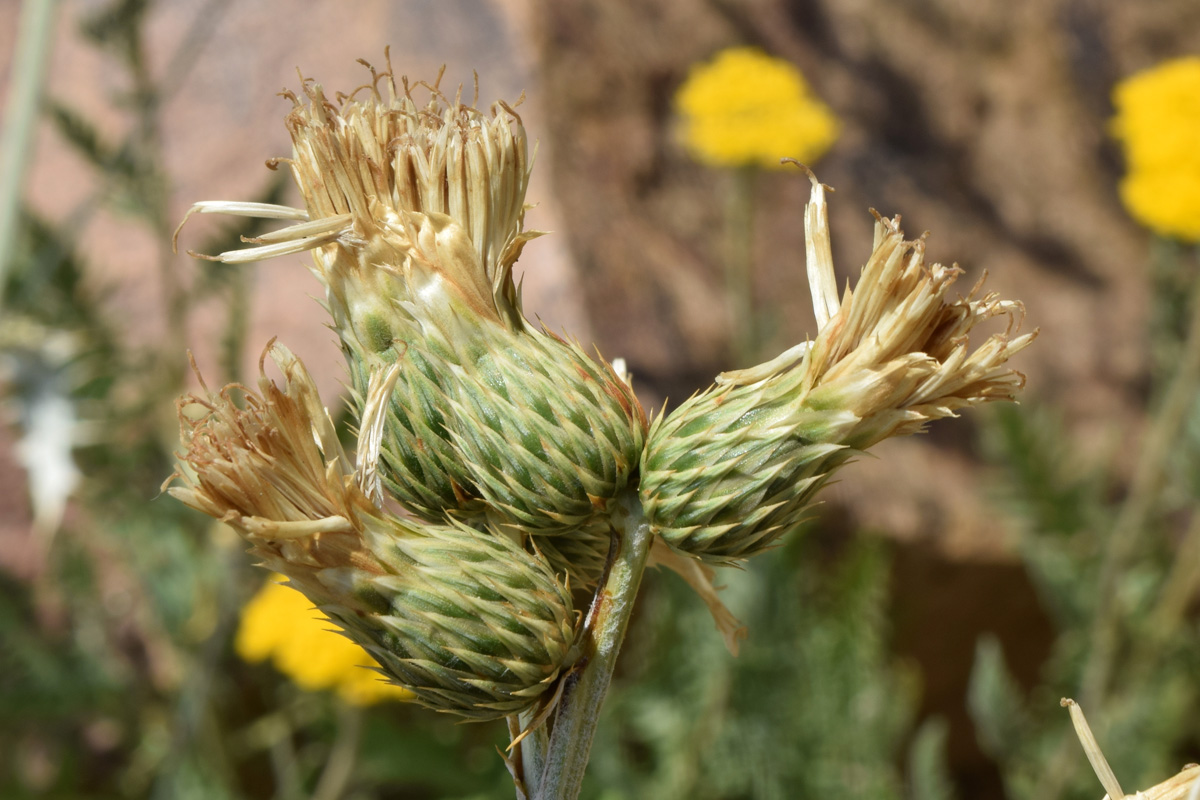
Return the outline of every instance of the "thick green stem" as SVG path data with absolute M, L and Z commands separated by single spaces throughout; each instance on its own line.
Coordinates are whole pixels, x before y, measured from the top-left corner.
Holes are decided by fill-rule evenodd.
M 628 625 L 653 538 L 636 492 L 631 489 L 618 499 L 612 519 L 617 535 L 614 558 L 605 582 L 598 591 L 584 648 L 585 667 L 570 678 L 553 725 L 541 780 L 532 796 L 539 800 L 574 800 L 579 793 L 601 707 L 605 698 Z
M 508 757 L 508 766 L 517 785 L 517 800 L 527 800 L 538 797 L 544 768 L 544 761 L 549 745 L 548 725 L 542 724 L 530 732 L 524 739 L 514 746 Z M 520 736 L 534 721 L 536 713 L 535 709 L 507 718 L 509 728 L 510 740 L 516 741 Z

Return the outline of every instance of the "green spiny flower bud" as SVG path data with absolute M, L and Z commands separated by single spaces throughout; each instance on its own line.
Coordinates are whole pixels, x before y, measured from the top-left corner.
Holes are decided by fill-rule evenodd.
M 230 392 L 180 400 L 183 460 L 191 474 L 176 473 L 183 483 L 168 490 L 180 500 L 235 527 L 267 567 L 282 574 L 378 661 L 383 676 L 412 692 L 425 705 L 471 719 L 493 719 L 532 708 L 576 657 L 573 646 L 575 618 L 569 594 L 546 561 L 503 534 L 451 525 L 416 524 L 383 511 L 375 468 L 388 391 L 400 371 L 396 367 L 375 380 L 363 415 L 358 468 L 348 458 L 301 362 L 277 345 L 270 352 L 287 380 L 283 390 L 263 376 L 259 394 L 246 393 L 244 411 L 234 403 Z
M 321 569 L 303 582 L 293 579 L 318 607 L 376 659 L 384 676 L 413 692 L 424 706 L 484 721 L 518 713 L 533 707 L 575 657 L 572 649 L 574 617 L 569 596 L 547 564 L 506 538 L 452 526 L 424 526 L 418 530 L 396 518 L 363 518 L 363 536 L 383 573 L 353 565 Z
M 994 400 L 1013 400 L 1024 377 L 1004 366 L 1008 358 L 1028 345 L 1037 333 L 1011 336 L 1024 312 L 1019 303 L 979 294 L 980 284 L 966 297 L 947 302 L 948 290 L 962 270 L 924 263 L 924 240 L 906 241 L 896 220 L 876 219 L 875 246 L 855 290 L 837 299 L 823 188 L 809 172 L 814 188 L 806 211 L 807 261 L 819 331 L 815 340 L 792 349 L 769 362 L 747 370 L 722 374 L 714 387 L 698 395 L 652 426 L 642 462 L 640 491 L 648 519 L 668 544 L 714 563 L 742 559 L 761 551 L 804 517 L 815 493 L 844 461 L 885 438 L 918 432 L 931 420 L 955 415 L 956 409 Z M 1008 331 L 992 336 L 972 353 L 967 335 L 980 321 L 999 316 L 1009 319 Z
M 804 519 L 812 497 L 835 469 L 854 452 L 838 442 L 859 421 L 853 414 L 836 409 L 804 409 L 774 384 L 717 388 L 693 397 L 668 417 L 658 419 L 652 427 L 642 469 L 641 493 L 648 518 L 665 541 L 682 551 L 713 561 L 737 560 L 756 553 Z
M 544 335 L 518 335 L 481 354 L 471 369 L 463 371 L 448 404 L 452 438 L 479 491 L 496 518 L 534 533 L 563 533 L 592 521 L 628 482 L 637 467 L 643 443 L 641 408 L 627 386 L 604 364 L 591 360 L 575 345 Z
M 415 515 L 430 521 L 443 521 L 450 512 L 463 521 L 477 521 L 484 518 L 486 509 L 471 473 L 452 440 L 445 413 L 448 397 L 455 389 L 454 363 L 421 347 L 405 348 L 403 368 L 386 401 L 387 411 L 381 445 L 381 476 L 384 487 L 394 499 Z M 351 357 L 350 361 L 352 380 L 352 403 L 360 416 L 366 402 L 371 376 L 382 374 L 380 365 L 371 373 L 368 358 Z
M 499 102 L 489 115 L 444 96 L 432 86 L 430 102 L 418 108 L 407 81 L 399 92 L 389 68 L 360 93 L 332 105 L 318 86 L 305 84 L 308 104 L 297 99 L 287 122 L 295 146 L 291 165 L 308 210 L 203 202 L 192 210 L 306 220 L 254 241 L 260 246 L 221 254 L 219 260 L 236 263 L 310 249 L 350 365 L 356 394 L 362 403 L 372 375 L 399 361 L 407 362 L 396 381 L 382 448 L 382 478 L 397 500 L 426 520 L 520 525 L 533 533 L 561 533 L 603 515 L 608 501 L 627 484 L 638 462 L 645 436 L 646 418 L 630 388 L 605 364 L 589 358 L 578 346 L 531 327 L 524 318 L 511 270 L 526 242 L 541 234 L 523 229 L 530 162 L 524 130 L 513 108 Z

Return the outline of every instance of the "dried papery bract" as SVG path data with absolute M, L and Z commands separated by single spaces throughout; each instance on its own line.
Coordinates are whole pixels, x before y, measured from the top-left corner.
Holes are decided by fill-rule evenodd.
M 1185 765 L 1179 773 L 1158 784 L 1130 795 L 1124 792 L 1093 734 L 1082 710 L 1071 698 L 1063 698 L 1059 704 L 1069 710 L 1073 727 L 1098 780 L 1104 788 L 1106 800 L 1121 800 L 1128 797 L 1137 800 L 1200 800 L 1200 765 L 1192 764 Z
M 384 511 L 370 497 L 373 451 L 360 451 L 358 467 L 349 460 L 301 362 L 277 344 L 269 351 L 286 379 L 283 390 L 263 375 L 257 394 L 243 389 L 245 408 L 238 408 L 230 388 L 214 396 L 190 396 L 180 401 L 184 471 L 168 492 L 185 503 L 229 524 L 245 538 L 265 566 L 283 574 L 354 641 L 374 656 L 386 678 L 414 693 L 420 703 L 470 719 L 492 719 L 528 710 L 538 703 L 573 659 L 576 620 L 569 594 L 545 562 L 505 536 L 449 524 L 417 524 Z
M 647 420 L 632 391 L 603 360 L 591 359 L 576 343 L 536 329 L 525 321 L 511 271 L 526 242 L 540 234 L 524 230 L 525 196 L 530 164 L 525 131 L 513 107 L 499 102 L 487 113 L 446 97 L 435 87 L 397 85 L 389 70 L 352 96 L 333 104 L 318 85 L 308 83 L 287 119 L 295 154 L 289 162 L 308 208 L 275 210 L 203 202 L 195 209 L 304 220 L 253 242 L 256 246 L 220 254 L 218 259 L 232 264 L 311 249 L 315 272 L 326 286 L 328 306 L 350 363 L 356 401 L 361 405 L 372 375 L 399 360 L 405 365 L 396 381 L 382 437 L 380 475 L 391 496 L 425 520 L 516 526 L 527 533 L 567 535 L 589 525 L 604 527 L 608 504 L 629 482 L 642 450 Z M 585 537 L 567 548 L 587 547 L 595 537 Z M 414 102 L 417 91 L 429 91 L 428 103 Z
M 931 420 L 954 415 L 957 409 L 989 401 L 1014 399 L 1024 377 L 1005 366 L 1008 358 L 1028 345 L 1037 333 L 1014 335 L 1024 311 L 1019 303 L 981 292 L 981 280 L 966 297 L 948 298 L 959 268 L 924 264 L 924 240 L 905 241 L 897 219 L 876 218 L 874 249 L 855 288 L 838 299 L 830 249 L 824 189 L 811 174 L 812 191 L 805 217 L 808 271 L 819 329 L 815 338 L 758 367 L 719 375 L 715 387 L 693 397 L 652 427 L 642 462 L 641 496 L 652 525 L 673 547 L 716 563 L 741 559 L 759 552 L 805 517 L 816 492 L 847 459 L 886 438 L 919 432 Z M 968 336 L 978 323 L 996 317 L 1007 318 L 1007 330 L 991 335 L 973 351 Z

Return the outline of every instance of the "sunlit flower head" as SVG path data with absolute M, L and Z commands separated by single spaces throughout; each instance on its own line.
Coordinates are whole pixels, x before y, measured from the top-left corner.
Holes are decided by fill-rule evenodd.
M 787 61 L 772 57 L 755 48 L 744 47 L 724 50 L 711 62 L 695 66 L 676 95 L 676 105 L 683 118 L 682 142 L 701 163 L 726 167 L 756 165 L 780 169 L 780 158 L 789 157 L 811 164 L 821 157 L 839 136 L 840 123 L 833 113 L 812 91 L 798 69 Z
M 326 303 L 348 359 L 355 406 L 366 394 L 371 380 L 399 363 L 404 366 L 395 380 L 380 448 L 382 478 L 393 498 L 413 515 L 437 524 L 448 520 L 515 524 L 541 532 L 564 532 L 604 514 L 607 504 L 629 481 L 639 455 L 647 419 L 629 385 L 574 341 L 540 330 L 524 318 L 513 269 L 526 243 L 541 234 L 524 229 L 525 197 L 532 162 L 523 125 L 514 105 L 499 101 L 484 111 L 438 88 L 440 81 L 413 83 L 387 70 L 370 69 L 371 81 L 348 95 L 326 93 L 320 84 L 306 80 L 286 120 L 294 145 L 288 164 L 305 201 L 302 208 L 230 201 L 197 202 L 190 213 L 222 213 L 295 222 L 246 242 L 251 246 L 204 257 L 235 264 L 312 251 L 314 272 L 326 287 Z
M 693 396 L 652 426 L 643 456 L 639 489 L 650 526 L 672 547 L 715 564 L 737 562 L 764 550 L 810 515 L 815 496 L 843 464 L 887 438 L 920 433 L 931 422 L 983 403 L 1016 400 L 1025 378 L 1006 363 L 1035 339 L 1036 332 L 1018 334 L 1024 306 L 982 289 L 982 277 L 966 295 L 951 292 L 963 269 L 925 261 L 925 239 L 906 240 L 898 218 L 876 217 L 873 250 L 854 285 L 839 293 L 834 270 L 825 188 L 809 170 L 812 188 L 805 216 L 807 270 L 817 326 L 816 335 L 758 366 L 717 375 L 714 387 Z M 981 340 L 979 327 L 989 320 L 1002 320 L 1004 327 Z
M 1170 61 L 1136 74 L 1117 84 L 1113 94 L 1116 115 L 1112 124 L 1113 134 L 1122 142 L 1128 172 L 1120 184 L 1121 199 L 1135 220 L 1161 235 L 1191 241 L 1200 241 L 1200 57 L 1194 56 Z
M 284 378 L 282 386 L 262 374 L 256 392 L 237 385 L 180 398 L 181 464 L 165 489 L 180 501 L 228 524 L 245 539 L 262 565 L 287 576 L 291 587 L 377 662 L 381 673 L 424 705 L 470 719 L 488 720 L 526 711 L 554 694 L 546 692 L 576 657 L 574 622 L 570 593 L 545 561 L 507 536 L 459 524 L 423 524 L 387 511 L 377 470 L 385 410 L 401 367 L 372 375 L 360 418 L 356 462 L 349 460 L 304 364 L 284 347 L 273 343 L 267 353 Z M 279 616 L 277 632 L 263 631 L 275 614 L 246 635 L 244 653 L 271 653 L 301 685 L 318 686 L 344 671 L 301 630 L 299 642 L 288 642 L 296 632 Z
M 244 660 L 254 663 L 270 659 L 273 665 L 300 687 L 309 691 L 334 690 L 344 699 L 357 705 L 367 705 L 386 700 L 412 700 L 413 693 L 385 681 L 377 671 L 377 664 L 363 649 L 335 631 L 335 627 L 305 596 L 282 583 L 283 576 L 276 576 L 274 580 L 267 582 L 244 607 L 235 642 L 236 651 Z

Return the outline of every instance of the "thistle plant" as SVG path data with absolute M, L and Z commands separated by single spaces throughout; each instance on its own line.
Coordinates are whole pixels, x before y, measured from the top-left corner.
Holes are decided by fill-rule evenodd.
M 520 797 L 569 798 L 578 794 L 593 732 L 645 567 L 656 562 L 679 571 L 699 592 L 728 636 L 735 624 L 712 590 L 713 567 L 740 562 L 771 545 L 809 512 L 816 492 L 844 462 L 884 438 L 918 432 L 929 422 L 982 402 L 1014 399 L 1024 379 L 1005 364 L 1036 335 L 1017 335 L 1022 306 L 975 288 L 965 297 L 949 297 L 960 269 L 925 264 L 923 240 L 905 241 L 897 219 L 877 219 L 874 251 L 853 291 L 836 293 L 824 188 L 814 177 L 805 216 L 808 270 L 819 328 L 814 338 L 759 366 L 718 376 L 716 385 L 650 424 L 625 376 L 569 339 L 537 329 L 525 319 L 512 269 L 524 246 L 539 233 L 523 229 L 530 162 L 524 129 L 514 106 L 500 102 L 484 112 L 433 85 L 397 81 L 390 64 L 356 92 L 335 102 L 308 80 L 286 120 L 295 146 L 288 164 L 305 200 L 305 208 L 230 202 L 200 202 L 192 210 L 292 221 L 290 225 L 209 259 L 240 263 L 310 251 L 348 362 L 358 451 L 350 460 L 300 360 L 279 344 L 268 345 L 284 384 L 262 376 L 255 392 L 234 386 L 181 399 L 183 451 L 171 494 L 239 531 L 263 565 L 281 574 L 377 662 L 381 675 L 431 708 L 474 721 L 506 717 L 514 740 L 507 759 Z M 976 325 L 997 316 L 1008 324 L 973 350 L 968 339 Z

